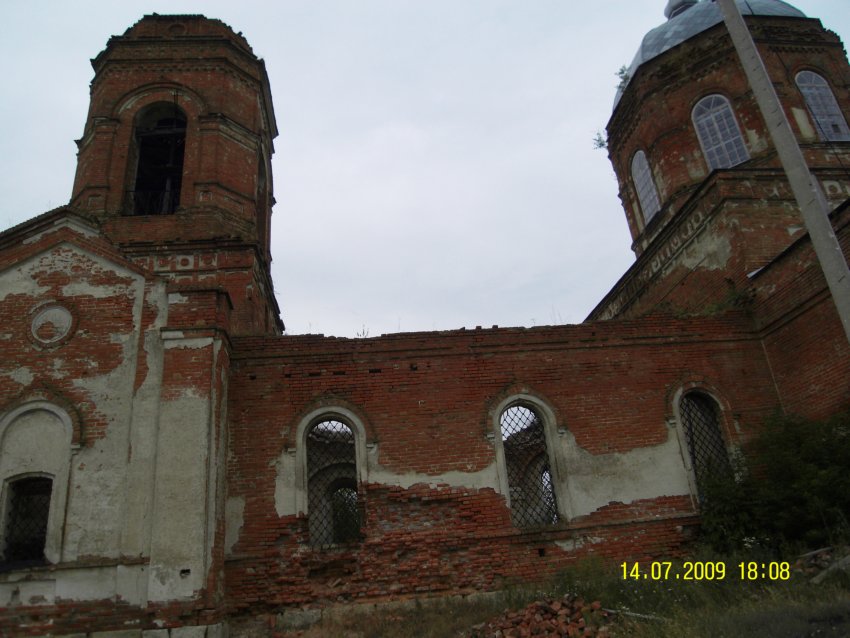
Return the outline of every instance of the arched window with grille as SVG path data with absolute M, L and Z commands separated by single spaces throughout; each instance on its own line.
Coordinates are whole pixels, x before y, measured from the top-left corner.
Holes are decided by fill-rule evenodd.
M 556 524 L 559 518 L 554 482 L 546 441 L 544 421 L 533 405 L 517 402 L 509 405 L 499 414 L 499 428 L 506 472 L 512 521 L 517 528 L 525 528 Z
M 661 208 L 657 191 L 652 174 L 645 152 L 640 149 L 633 157 L 631 165 L 631 172 L 633 181 L 638 197 L 639 202 L 643 216 L 645 222 L 649 222 Z
M 731 465 L 721 427 L 721 413 L 719 404 L 708 394 L 697 391 L 691 391 L 682 396 L 679 403 L 679 409 L 682 428 L 687 446 L 692 468 L 698 496 L 702 500 L 706 486 L 711 480 L 731 473 Z
M 176 104 L 158 103 L 145 108 L 136 118 L 131 162 L 134 162 L 134 173 L 129 192 L 128 213 L 136 215 L 168 214 L 175 212 L 179 204 L 181 191 L 187 119 L 184 113 Z
M 806 70 L 799 72 L 796 76 L 796 83 L 804 98 L 807 107 L 814 121 L 820 139 L 824 141 L 850 141 L 850 131 L 843 114 L 828 83 L 825 78 L 811 71 Z
M 310 545 L 321 546 L 351 542 L 359 539 L 361 535 L 361 522 L 356 461 L 355 438 L 352 427 L 335 418 L 325 418 L 313 424 L 309 429 L 306 436 L 307 456 L 307 486 Z
M 705 97 L 698 102 L 692 111 L 692 118 L 706 161 L 712 170 L 732 167 L 748 160 L 749 156 L 739 127 L 730 104 L 726 98 L 720 95 L 714 94 Z

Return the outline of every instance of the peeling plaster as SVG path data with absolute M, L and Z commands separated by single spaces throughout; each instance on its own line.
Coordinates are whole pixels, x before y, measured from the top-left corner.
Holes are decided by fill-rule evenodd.
M 4 376 L 11 378 L 14 381 L 23 386 L 29 386 L 34 381 L 34 376 L 30 369 L 26 367 L 18 367 L 20 368 L 15 368 L 10 372 L 0 373 Z
M 588 536 L 578 536 L 569 540 L 555 540 L 555 545 L 567 552 L 572 552 L 588 545 L 594 545 L 606 542 L 602 539 L 604 538 Z
M 687 247 L 681 254 L 679 264 L 688 269 L 701 269 L 714 270 L 725 269 L 732 253 L 732 247 L 727 237 L 708 233 L 704 233 Z
M 767 140 L 759 135 L 757 131 L 753 129 L 747 129 L 746 134 L 750 155 L 756 154 L 766 149 L 768 146 Z
M 408 489 L 417 484 L 426 484 L 433 488 L 441 485 L 445 486 L 480 490 L 486 488 L 491 488 L 498 491 L 499 485 L 497 468 L 495 460 L 491 465 L 477 472 L 465 472 L 455 471 L 434 475 L 411 472 L 402 474 L 398 474 L 387 470 L 380 466 L 369 470 L 369 482 L 397 486 Z
M 64 217 L 55 221 L 53 227 L 33 235 L 23 240 L 24 245 L 36 243 L 43 238 L 52 234 L 63 228 L 67 228 L 81 235 L 86 238 L 92 238 L 99 237 L 99 233 L 96 228 L 75 218 L 69 217 Z
M 803 138 L 807 140 L 816 140 L 817 138 L 815 131 L 812 126 L 806 110 L 795 107 L 791 107 L 791 111 L 798 128 Z
M 112 286 L 108 286 L 100 283 L 96 284 L 92 284 L 87 281 L 80 280 L 76 280 L 64 286 L 61 290 L 61 294 L 66 297 L 85 296 L 91 297 L 95 299 L 101 299 L 119 297 L 131 297 L 128 291 L 129 287 L 122 284 Z M 100 270 L 93 274 L 102 275 L 104 271 Z
M 213 345 L 213 338 L 209 337 L 183 338 L 183 333 L 176 331 L 169 331 L 166 337 L 164 335 L 164 349 L 202 349 Z
M 232 555 L 232 550 L 238 541 L 244 522 L 245 497 L 238 496 L 236 497 L 229 497 L 226 502 L 225 511 L 225 555 Z
M 566 497 L 570 517 L 587 515 L 614 502 L 628 503 L 665 496 L 690 495 L 690 489 L 678 439 L 674 431 L 668 430 L 667 440 L 656 446 L 639 448 L 625 453 L 593 455 L 577 445 L 574 435 L 568 431 L 560 433 L 556 453 L 561 455 L 567 468 L 566 477 L 557 488 L 557 492 Z M 426 484 L 432 487 L 445 486 L 478 490 L 488 488 L 500 491 L 498 466 L 495 460 L 486 468 L 477 472 L 454 471 L 436 475 L 416 473 L 399 474 L 384 468 L 377 462 L 378 454 L 377 445 L 369 449 L 368 464 L 365 474 L 369 483 L 397 486 L 408 489 L 417 484 Z M 296 455 L 294 450 L 286 450 L 276 461 L 275 507 L 278 517 L 297 515 Z
M 16 268 L 8 270 L 0 274 L 0 302 L 4 301 L 9 295 L 21 295 L 36 298 L 44 295 L 50 290 L 45 286 L 39 286 L 26 270 L 27 263 L 24 263 Z
M 146 603 L 146 565 L 117 565 L 63 570 L 61 577 L 47 578 L 32 575 L 25 572 L 10 572 L 1 576 L 7 580 L 0 582 L 0 605 L 11 604 L 17 599 L 22 603 L 27 602 L 34 605 L 53 605 L 60 602 L 120 599 L 132 605 L 140 605 Z
M 612 502 L 628 503 L 665 496 L 690 495 L 690 489 L 678 439 L 674 430 L 668 429 L 667 441 L 657 446 L 637 448 L 625 453 L 593 455 L 578 446 L 572 433 L 565 433 L 563 454 L 567 471 L 565 488 L 572 506 L 571 516 L 575 517 L 590 514 Z

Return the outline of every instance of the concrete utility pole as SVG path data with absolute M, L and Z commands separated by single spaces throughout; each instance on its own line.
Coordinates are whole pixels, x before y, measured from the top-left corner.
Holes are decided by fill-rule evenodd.
M 724 20 L 767 126 L 796 199 L 842 323 L 846 337 L 850 342 L 850 272 L 840 246 L 829 219 L 829 205 L 819 183 L 810 172 L 764 65 L 742 16 L 734 0 L 717 0 L 723 14 Z

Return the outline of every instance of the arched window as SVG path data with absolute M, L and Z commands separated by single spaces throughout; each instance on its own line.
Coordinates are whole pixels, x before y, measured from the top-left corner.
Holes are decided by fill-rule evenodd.
M 14 564 L 37 564 L 45 561 L 45 551 L 53 480 L 42 476 L 17 478 L 8 482 L 6 491 L 5 521 L 2 538 L 2 562 Z
M 641 209 L 645 222 L 649 222 L 661 208 L 656 188 L 652 176 L 651 170 L 644 151 L 640 150 L 634 155 L 631 165 L 632 178 L 638 197 Z
M 359 503 L 354 432 L 348 425 L 336 419 L 326 419 L 313 424 L 307 434 L 307 483 L 310 545 L 319 546 L 349 542 L 360 539 L 361 523 Z
M 62 542 L 74 431 L 72 421 L 67 412 L 52 403 L 42 400 L 34 400 L 22 404 L 0 416 L 0 561 L 11 566 L 43 562 L 60 563 L 62 556 Z
M 719 406 L 713 398 L 701 392 L 688 392 L 682 396 L 679 406 L 681 422 L 696 483 L 698 495 L 702 498 L 705 485 L 714 478 L 728 474 L 732 470 L 721 429 L 720 412 Z
M 186 116 L 176 104 L 162 103 L 150 106 L 139 114 L 134 130 L 135 172 L 130 193 L 130 213 L 138 215 L 171 214 L 178 208 L 181 190 L 186 129 Z
M 710 95 L 699 101 L 693 110 L 692 117 L 702 149 L 709 165 L 712 170 L 732 167 L 748 160 L 749 156 L 736 120 L 731 107 L 727 99 L 720 95 Z
M 826 141 L 850 141 L 850 130 L 832 91 L 827 82 L 822 76 L 810 71 L 802 71 L 796 75 L 796 82 L 802 94 L 817 129 L 820 139 Z
M 519 402 L 510 405 L 501 412 L 499 419 L 500 432 L 504 453 L 512 520 L 516 527 L 524 528 L 558 523 L 558 510 L 546 442 L 543 420 L 531 406 Z

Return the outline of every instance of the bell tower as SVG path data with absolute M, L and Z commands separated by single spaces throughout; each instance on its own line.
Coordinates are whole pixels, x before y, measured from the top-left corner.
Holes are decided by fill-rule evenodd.
M 257 58 L 245 39 L 222 22 L 197 15 L 152 15 L 146 16 L 120 36 L 113 37 L 92 63 L 95 73 L 84 134 L 78 142 L 78 163 L 70 206 L 99 219 L 104 233 L 136 262 L 168 278 L 176 293 L 217 290 L 225 295 L 221 310 L 231 334 L 278 334 L 283 328 L 270 277 L 270 219 L 273 202 L 270 161 L 277 132 L 268 78 L 263 61 Z

